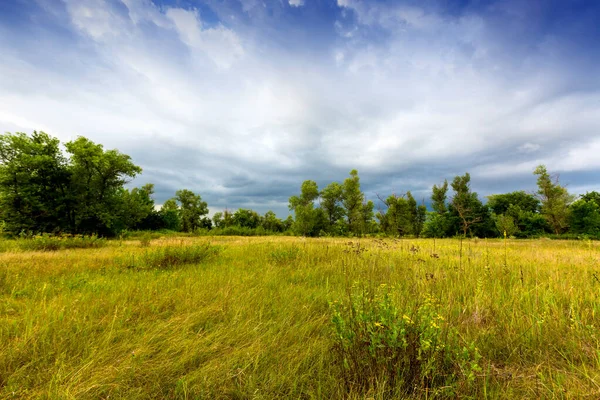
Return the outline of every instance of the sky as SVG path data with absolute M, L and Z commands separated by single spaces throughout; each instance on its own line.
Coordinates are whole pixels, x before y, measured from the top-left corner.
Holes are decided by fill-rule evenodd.
M 412 191 L 416 198 L 428 200 L 432 186 L 469 171 L 473 189 L 482 196 L 516 190 L 535 191 L 534 166 L 544 164 L 575 194 L 600 188 L 600 0 L 423 0 L 407 1 L 321 0 L 0 0 L 0 132 L 44 131 L 66 142 L 80 135 L 129 155 L 144 171 L 129 185 L 155 184 L 158 205 L 184 187 L 202 195 L 212 213 L 225 209 L 251 208 L 263 213 L 270 209 L 285 218 L 289 196 L 297 194 L 303 180 L 315 180 L 321 188 L 333 181 L 342 181 L 356 168 L 368 200 Z

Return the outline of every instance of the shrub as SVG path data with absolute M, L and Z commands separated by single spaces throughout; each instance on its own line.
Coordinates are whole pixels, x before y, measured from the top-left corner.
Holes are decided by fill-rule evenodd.
M 295 261 L 299 257 L 300 253 L 300 248 L 293 246 L 295 247 L 282 248 L 272 251 L 269 255 L 270 260 L 275 264 L 280 265 L 284 265 L 289 264 Z
M 57 235 L 43 234 L 24 238 L 18 239 L 18 245 L 22 250 L 39 251 L 54 251 L 63 249 L 84 248 L 98 248 L 106 245 L 106 240 L 95 235 Z
M 157 248 L 154 250 L 148 251 L 140 257 L 136 259 L 134 258 L 125 263 L 128 268 L 143 269 L 172 269 L 179 266 L 191 264 L 198 264 L 216 255 L 220 252 L 221 248 L 207 243 L 202 245 L 184 246 L 170 246 Z
M 143 247 L 149 247 L 153 238 L 152 235 L 148 234 L 145 234 L 140 237 L 140 246 Z
M 471 383 L 480 369 L 478 362 L 481 357 L 473 343 L 462 345 L 456 330 L 448 326 L 443 316 L 437 312 L 437 305 L 432 297 L 426 296 L 411 309 L 402 311 L 395 306 L 390 295 L 393 289 L 383 285 L 374 291 L 355 285 L 349 290 L 348 299 L 331 303 L 334 340 L 333 353 L 342 374 L 345 388 L 348 392 L 361 392 L 384 391 L 384 397 L 410 394 L 420 390 L 426 390 L 431 394 L 452 395 L 459 381 Z

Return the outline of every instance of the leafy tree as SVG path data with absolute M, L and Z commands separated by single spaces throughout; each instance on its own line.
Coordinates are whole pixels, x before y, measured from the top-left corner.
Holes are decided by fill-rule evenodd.
M 350 177 L 345 179 L 342 188 L 342 203 L 344 207 L 347 220 L 348 231 L 351 233 L 358 234 L 362 233 L 364 228 L 364 221 L 363 204 L 365 199 L 360 187 L 360 181 L 357 170 L 352 170 L 350 173 Z
M 592 235 L 596 236 L 600 234 L 600 206 L 593 200 L 586 200 L 583 198 L 576 201 L 570 205 L 569 220 L 570 229 L 574 233 Z
M 374 203 L 369 200 L 364 203 L 362 207 L 362 233 L 367 234 L 373 232 L 376 228 L 376 224 L 374 220 Z
M 447 215 L 438 213 L 439 212 L 429 212 L 427 213 L 422 234 L 426 237 L 438 238 L 446 236 L 448 231 L 449 225 L 449 220 Z
M 489 195 L 487 204 L 491 211 L 496 214 L 506 214 L 508 210 L 511 206 L 516 207 L 523 211 L 535 213 L 540 211 L 540 201 L 534 195 L 526 193 L 525 191 L 517 191 L 509 193 Z
M 202 225 L 202 217 L 208 214 L 208 210 L 207 203 L 202 200 L 200 195 L 196 194 L 189 190 L 188 189 L 177 190 L 175 199 L 179 204 L 179 212 L 182 230 L 185 232 L 192 232 L 203 226 Z
M 182 226 L 179 207 L 175 199 L 170 199 L 165 201 L 161 208 L 160 213 L 165 225 L 165 229 L 176 231 L 180 231 Z
M 508 215 L 502 214 L 493 214 L 493 218 L 495 223 L 495 226 L 498 232 L 501 236 L 505 234 L 508 236 L 512 236 L 520 230 L 515 223 L 513 217 Z
M 433 185 L 431 198 L 432 202 L 432 207 L 434 211 L 426 213 L 426 216 L 422 234 L 427 237 L 442 237 L 447 236 L 451 228 L 452 223 L 447 205 L 448 182 L 445 179 L 443 184 L 439 186 Z
M 445 214 L 448 211 L 446 203 L 447 197 L 448 183 L 446 179 L 443 184 L 438 187 L 435 183 L 432 189 L 432 197 L 431 195 L 432 203 L 432 207 L 434 211 L 441 215 Z
M 470 186 L 470 174 L 465 172 L 465 175 L 455 177 L 451 184 L 454 194 L 450 206 L 450 213 L 458 223 L 463 235 L 466 236 L 468 232 L 475 233 L 474 231 L 477 224 L 480 224 L 488 229 L 479 230 L 483 236 L 487 236 L 490 221 L 488 210 L 481 202 L 476 193 L 471 191 Z
M 278 219 L 276 215 L 272 210 L 267 211 L 262 219 L 262 226 L 266 231 L 273 232 L 280 232 L 284 230 L 284 225 L 282 221 Z
M 140 229 L 144 221 L 154 210 L 154 201 L 151 196 L 154 192 L 154 184 L 147 184 L 139 188 L 133 188 L 131 191 L 126 189 L 121 189 L 120 196 L 121 203 L 119 211 L 119 219 L 120 224 L 123 229 Z
M 545 217 L 555 233 L 558 234 L 565 232 L 568 228 L 569 216 L 569 206 L 575 198 L 562 186 L 559 183 L 558 176 L 552 177 L 547 171 L 545 165 L 540 165 L 535 169 L 534 174 L 537 175 L 538 195 L 541 202 L 541 214 Z
M 254 229 L 261 225 L 261 216 L 253 210 L 245 209 L 238 209 L 233 215 L 233 219 L 232 221 L 234 225 L 245 228 Z
M 294 230 L 299 234 L 305 236 L 313 236 L 319 233 L 315 231 L 317 217 L 314 206 L 314 202 L 319 196 L 318 186 L 313 180 L 307 180 L 302 183 L 300 196 L 292 196 L 289 200 L 289 209 L 295 213 Z
M 96 144 L 84 137 L 80 137 L 64 145 L 71 156 L 69 169 L 71 178 L 71 192 L 74 198 L 75 230 L 79 232 L 90 233 L 110 234 L 114 233 L 119 221 L 114 211 L 118 209 L 122 194 L 121 190 L 127 182 L 141 172 L 141 168 L 132 163 L 130 156 L 121 153 L 117 150 L 104 150 L 102 145 Z
M 597 191 L 594 191 L 590 192 L 586 192 L 586 194 L 582 195 L 581 194 L 581 199 L 589 202 L 590 201 L 594 202 L 595 203 L 600 207 L 600 193 L 596 192 Z
M 426 214 L 427 210 L 425 204 L 417 205 L 417 203 L 409 190 L 407 193 L 407 201 L 409 213 L 409 219 L 411 231 L 412 234 L 418 237 L 421 233 L 423 229 L 424 223 L 426 218 Z
M 60 230 L 72 231 L 74 222 L 72 193 L 70 189 L 71 173 L 68 168 L 67 161 L 60 151 L 59 141 L 43 132 L 34 132 L 31 136 L 21 133 L 0 135 L 0 215 L 5 224 L 5 230 L 14 233 L 22 231 L 35 231 L 50 232 Z
M 288 216 L 283 222 L 283 231 L 289 231 L 292 229 L 294 222 L 293 216 L 289 215 Z
M 344 209 L 341 205 L 343 192 L 343 187 L 337 182 L 333 182 L 323 189 L 320 194 L 320 204 L 325 213 L 327 221 L 327 231 L 330 232 L 333 228 L 338 220 L 344 217 Z
M 380 224 L 383 231 L 390 235 L 399 236 L 403 236 L 410 233 L 412 228 L 410 211 L 408 202 L 403 196 L 390 195 L 383 203 L 386 205 L 387 209 L 385 213 L 381 212 L 378 213 L 378 219 L 380 220 Z

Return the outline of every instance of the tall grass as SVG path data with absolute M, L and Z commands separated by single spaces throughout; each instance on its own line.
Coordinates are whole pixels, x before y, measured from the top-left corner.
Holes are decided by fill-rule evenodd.
M 103 247 L 46 252 L 10 251 L 0 254 L 0 398 L 216 398 L 314 398 L 448 398 L 600 398 L 600 301 L 599 243 L 540 240 L 507 241 L 506 252 L 502 240 L 471 240 L 464 242 L 462 254 L 458 240 L 429 240 L 313 239 L 260 237 L 154 238 L 150 247 L 141 247 L 138 240 L 108 241 Z M 354 355 L 357 362 L 372 366 L 362 376 L 350 367 Z M 124 268 L 123 261 L 134 260 L 133 268 Z

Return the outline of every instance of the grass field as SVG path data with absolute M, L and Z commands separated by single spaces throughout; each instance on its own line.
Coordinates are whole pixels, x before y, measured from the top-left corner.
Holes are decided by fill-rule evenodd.
M 220 237 L 155 239 L 150 244 L 137 241 L 109 241 L 97 248 L 30 251 L 4 243 L 0 255 L 0 398 L 114 398 L 250 399 L 297 398 L 302 399 L 407 397 L 412 398 L 600 398 L 600 248 L 597 242 L 535 240 L 505 241 L 499 240 L 354 239 L 248 238 Z M 394 354 L 408 362 L 405 366 L 412 375 L 386 379 Z M 358 376 L 351 361 L 356 355 L 365 369 Z M 419 355 L 409 359 L 402 354 L 413 351 Z M 392 338 L 401 345 L 391 350 Z M 434 346 L 423 338 L 433 338 Z

